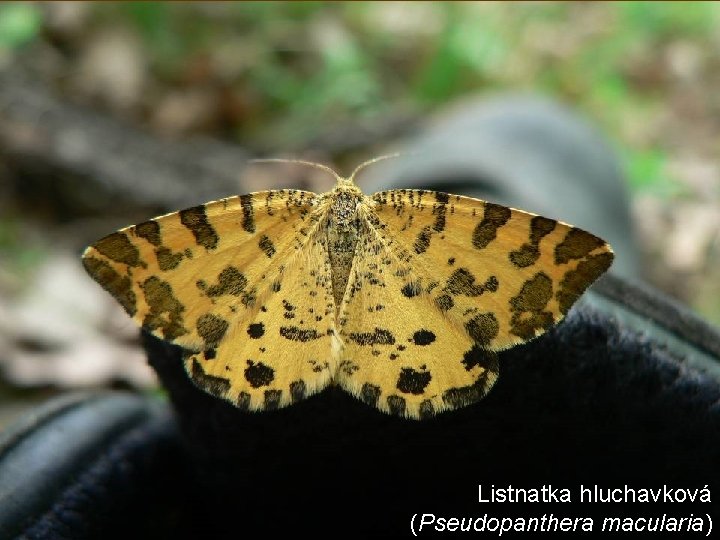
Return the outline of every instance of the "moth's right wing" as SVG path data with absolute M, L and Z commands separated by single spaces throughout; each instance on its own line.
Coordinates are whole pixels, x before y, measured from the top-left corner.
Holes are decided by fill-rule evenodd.
M 584 290 L 611 265 L 613 255 L 609 245 L 598 237 L 561 222 L 472 198 L 423 190 L 395 190 L 375 194 L 362 206 L 366 231 L 353 264 L 349 284 L 340 311 L 339 328 L 344 347 L 337 378 L 340 385 L 359 398 L 389 413 L 412 418 L 421 418 L 476 402 L 488 392 L 499 375 L 496 352 L 534 338 L 559 321 Z

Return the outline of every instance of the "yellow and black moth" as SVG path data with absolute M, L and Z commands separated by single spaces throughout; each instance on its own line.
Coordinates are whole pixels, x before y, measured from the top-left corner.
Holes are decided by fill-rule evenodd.
M 323 194 L 291 189 L 265 191 L 231 197 L 161 216 L 110 234 L 86 249 L 82 262 L 91 276 L 106 289 L 138 324 L 156 336 L 184 348 L 186 372 L 198 387 L 245 410 L 269 410 L 291 405 L 334 383 L 380 411 L 410 418 L 424 418 L 480 400 L 499 376 L 496 352 L 530 340 L 560 321 L 584 290 L 612 265 L 613 255 L 610 245 L 596 236 L 562 222 L 473 198 L 426 190 L 398 189 L 365 196 L 352 180 L 359 167 L 348 179 L 337 176 L 335 188 Z

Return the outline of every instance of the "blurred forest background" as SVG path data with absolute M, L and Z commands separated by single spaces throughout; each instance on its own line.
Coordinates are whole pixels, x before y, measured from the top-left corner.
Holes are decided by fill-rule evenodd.
M 461 3 L 420 2 L 156 3 L 0 2 L 0 403 L 0 427 L 24 406 L 64 388 L 109 385 L 152 388 L 153 381 L 137 343 L 137 331 L 113 300 L 85 275 L 77 259 L 84 245 L 119 227 L 220 195 L 296 184 L 316 190 L 328 189 L 331 179 L 287 168 L 288 178 L 268 182 L 267 173 L 244 174 L 241 170 L 248 156 L 291 156 L 325 162 L 345 173 L 352 164 L 381 153 L 449 105 L 466 96 L 524 91 L 550 96 L 580 112 L 604 134 L 622 158 L 643 261 L 643 279 L 686 304 L 714 324 L 720 321 L 720 4 L 675 2 Z M 216 174 L 220 181 L 213 188 L 179 180 Z

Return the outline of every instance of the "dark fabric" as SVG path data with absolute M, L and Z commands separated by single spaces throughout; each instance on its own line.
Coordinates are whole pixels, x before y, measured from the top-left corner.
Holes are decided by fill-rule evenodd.
M 96 437 L 104 429 L 87 419 L 94 413 L 119 401 L 113 395 L 81 402 L 76 408 L 85 408 L 86 437 L 66 431 L 56 440 L 54 448 L 43 447 L 36 431 L 55 428 L 65 420 L 59 414 L 29 434 L 37 452 L 46 452 L 49 460 L 54 455 L 57 462 L 77 456 L 84 461 L 69 477 L 63 470 L 53 470 L 38 478 L 26 473 L 26 487 L 40 495 L 52 495 L 51 488 L 59 479 L 66 483 L 65 488 L 55 495 L 44 511 L 38 512 L 24 500 L 20 502 L 26 506 L 26 514 L 18 519 L 20 538 L 39 540 L 73 540 L 103 538 L 163 538 L 174 530 L 173 537 L 192 538 L 181 534 L 189 530 L 182 525 L 193 524 L 192 515 L 186 512 L 196 506 L 190 503 L 198 493 L 189 488 L 189 468 L 182 450 L 173 416 L 169 408 L 146 402 L 144 419 L 138 421 L 138 409 L 118 412 L 120 431 L 112 436 Z M 16 537 L 2 534 L 2 538 Z
M 579 491 L 580 484 L 607 487 L 702 486 L 720 481 L 720 386 L 715 379 L 688 368 L 665 348 L 620 327 L 602 313 L 586 307 L 573 310 L 565 322 L 536 341 L 501 353 L 501 378 L 488 396 L 476 405 L 417 423 L 385 415 L 332 388 L 300 404 L 275 412 L 247 414 L 196 389 L 184 373 L 178 350 L 146 334 L 145 341 L 150 357 L 177 408 L 203 490 L 206 516 L 237 515 L 239 522 L 218 518 L 211 521 L 216 533 L 231 538 L 241 522 L 244 531 L 348 531 L 361 534 L 407 532 L 410 516 L 416 512 L 478 514 L 477 485 L 541 487 L 544 483 Z M 608 510 L 600 505 L 583 505 L 581 516 Z M 541 513 L 549 508 L 540 506 L 532 508 Z
M 594 289 L 602 296 L 617 303 L 623 310 L 637 314 L 643 321 L 655 323 L 662 328 L 665 336 L 673 335 L 684 344 L 690 347 L 699 353 L 708 355 L 715 360 L 716 369 L 720 367 L 720 329 L 699 318 L 686 307 L 655 289 L 640 282 L 621 279 L 610 273 L 599 280 Z M 662 340 L 664 335 L 660 335 L 657 339 Z

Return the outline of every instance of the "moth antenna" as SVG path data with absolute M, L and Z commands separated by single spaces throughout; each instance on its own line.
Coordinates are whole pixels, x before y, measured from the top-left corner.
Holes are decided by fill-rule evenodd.
M 357 173 L 361 170 L 370 165 L 383 160 L 394 158 L 396 158 L 402 155 L 399 151 L 395 153 L 387 154 L 376 157 L 366 161 L 362 163 L 356 167 L 348 178 L 349 182 L 354 182 L 354 178 Z
M 338 182 L 342 178 L 330 167 L 326 165 L 314 162 L 296 159 L 274 158 L 259 158 L 255 159 L 247 160 L 251 163 L 292 163 L 301 164 L 316 168 L 327 172 L 333 175 Z

